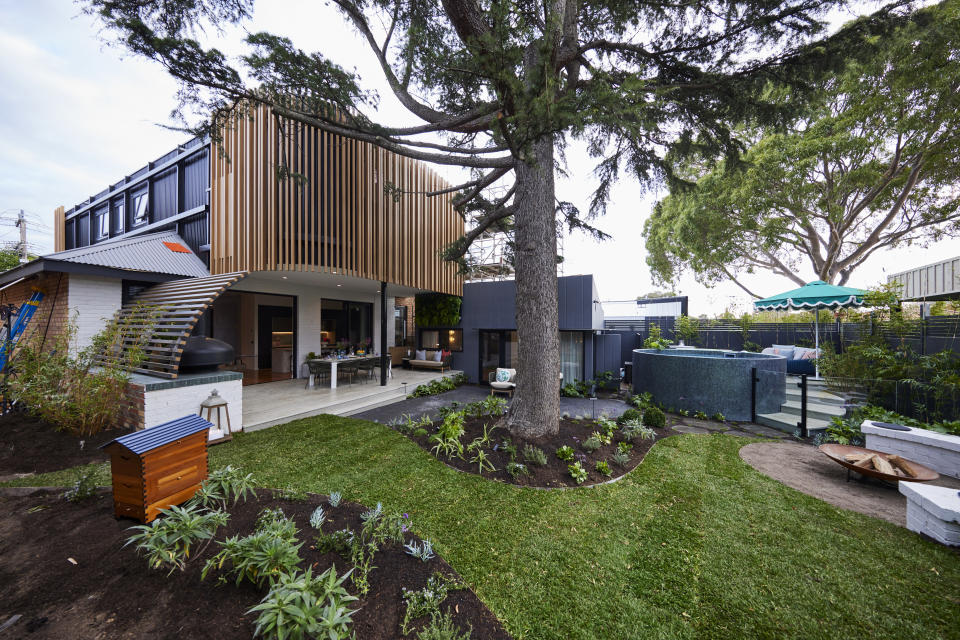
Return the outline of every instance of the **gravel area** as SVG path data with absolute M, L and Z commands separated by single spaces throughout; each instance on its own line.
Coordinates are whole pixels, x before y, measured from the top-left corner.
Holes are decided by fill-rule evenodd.
M 810 445 L 787 442 L 764 442 L 748 444 L 740 449 L 740 458 L 762 473 L 790 487 L 839 507 L 883 519 L 901 526 L 906 525 L 906 499 L 894 485 L 852 474 L 849 483 L 847 479 L 847 470 Z M 960 480 L 941 475 L 939 479 L 931 484 L 960 489 Z

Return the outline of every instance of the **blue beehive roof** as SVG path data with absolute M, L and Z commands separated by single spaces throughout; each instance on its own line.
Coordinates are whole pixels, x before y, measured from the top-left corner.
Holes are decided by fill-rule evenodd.
M 115 443 L 123 446 L 135 454 L 140 454 L 157 448 L 179 439 L 213 427 L 213 424 L 197 415 L 192 414 L 178 419 L 120 437 L 101 446 L 102 449 Z

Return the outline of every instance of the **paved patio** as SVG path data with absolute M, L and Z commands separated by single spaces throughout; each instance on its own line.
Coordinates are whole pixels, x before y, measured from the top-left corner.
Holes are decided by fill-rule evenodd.
M 340 384 L 335 390 L 323 385 L 305 389 L 306 379 L 295 379 L 252 385 L 243 387 L 243 426 L 245 431 L 252 431 L 320 414 L 353 415 L 386 404 L 401 401 L 419 385 L 444 377 L 455 375 L 457 371 L 438 372 L 417 370 L 393 369 L 393 376 L 389 378 L 386 386 L 380 386 L 378 378 L 350 384 Z

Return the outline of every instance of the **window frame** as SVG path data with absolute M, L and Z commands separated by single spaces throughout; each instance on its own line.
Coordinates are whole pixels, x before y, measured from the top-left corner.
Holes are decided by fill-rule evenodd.
M 131 209 L 130 214 L 131 218 L 131 229 L 148 224 L 150 217 L 150 189 L 145 187 L 140 191 L 131 194 Z M 142 198 L 145 203 L 143 213 L 143 219 L 138 222 L 138 204 Z
M 418 343 L 421 349 L 427 349 L 448 351 L 454 353 L 463 353 L 463 329 L 458 327 L 435 327 L 433 328 L 422 328 L 418 329 Z M 423 335 L 425 331 L 437 332 L 437 341 L 439 347 L 430 346 L 425 348 L 424 343 Z M 459 348 L 451 348 L 449 339 L 451 332 L 459 335 L 459 340 L 455 342 Z
M 110 205 L 108 205 L 100 211 L 95 212 L 94 218 L 93 239 L 97 241 L 110 238 Z

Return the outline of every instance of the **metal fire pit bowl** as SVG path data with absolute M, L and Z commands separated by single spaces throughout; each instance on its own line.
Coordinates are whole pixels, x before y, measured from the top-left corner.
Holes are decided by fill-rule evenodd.
M 858 467 L 844 459 L 846 455 L 855 453 L 868 454 L 875 454 L 885 459 L 893 455 L 861 447 L 831 443 L 819 446 L 819 450 L 831 459 L 848 469 L 848 480 L 850 470 L 862 475 L 894 483 L 901 481 L 920 482 L 928 482 L 940 478 L 938 473 L 914 461 L 904 458 L 919 474 L 915 477 L 909 477 L 883 473 L 873 469 Z

